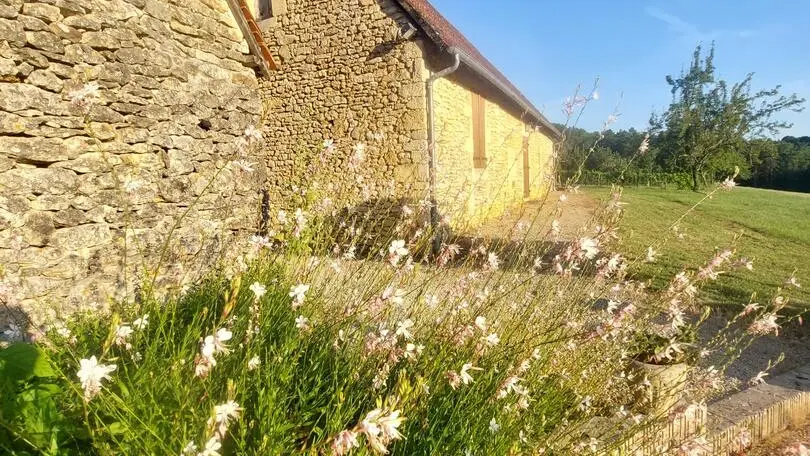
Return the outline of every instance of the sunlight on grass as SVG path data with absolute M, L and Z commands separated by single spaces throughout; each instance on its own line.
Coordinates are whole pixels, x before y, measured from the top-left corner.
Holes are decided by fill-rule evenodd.
M 706 299 L 717 304 L 743 305 L 748 303 L 751 292 L 757 292 L 757 299 L 772 295 L 777 287 L 783 287 L 795 269 L 799 284 L 810 281 L 810 197 L 803 194 L 744 188 L 737 188 L 705 202 L 679 224 L 679 232 L 685 234 L 680 240 L 672 225 L 685 211 L 706 195 L 684 190 L 644 188 L 626 188 L 624 192 L 627 209 L 622 226 L 623 235 L 622 246 L 631 255 L 643 258 L 647 248 L 661 238 L 667 241 L 657 249 L 661 256 L 655 264 L 639 264 L 639 278 L 650 277 L 657 288 L 665 286 L 669 277 L 689 265 L 694 266 L 706 261 L 718 249 L 734 247 L 739 255 L 753 260 L 754 271 L 729 272 L 723 281 L 715 282 L 706 287 Z M 810 291 L 806 288 L 792 290 L 793 299 L 791 307 L 801 309 L 810 307 Z M 598 198 L 608 197 L 609 188 L 588 188 L 585 192 Z

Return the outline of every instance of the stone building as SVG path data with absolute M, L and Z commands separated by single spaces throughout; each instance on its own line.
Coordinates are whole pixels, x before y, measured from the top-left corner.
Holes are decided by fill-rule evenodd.
M 255 59 L 227 0 L 0 0 L 0 302 L 0 314 L 8 307 L 21 307 L 33 313 L 105 306 L 110 298 L 132 297 L 134 282 L 156 276 L 173 280 L 191 277 L 210 266 L 237 234 L 254 230 L 262 198 L 257 190 L 264 184 L 263 170 L 246 174 L 226 165 L 233 157 L 246 127 L 259 124 L 262 110 Z M 98 84 L 98 97 L 87 112 L 72 100 L 88 82 Z M 94 98 L 92 89 L 84 94 Z
M 529 101 L 425 0 L 0 0 L 0 304 L 17 305 L 29 310 L 38 304 L 48 311 L 104 306 L 109 300 L 133 295 L 134 282 L 153 279 L 179 282 L 209 268 L 234 241 L 258 230 L 263 203 L 280 204 L 304 163 L 327 140 L 335 140 L 335 152 L 321 165 L 329 179 L 354 179 L 368 198 L 383 197 L 388 189 L 419 198 L 433 196 L 440 213 L 466 212 L 478 220 L 543 192 L 548 187 L 556 131 Z M 245 130 L 260 125 L 265 138 L 260 148 L 245 148 Z M 361 143 L 366 157 L 361 169 L 346 170 Z
M 280 188 L 291 174 L 302 151 L 329 139 L 335 140 L 344 157 L 330 161 L 334 175 L 339 175 L 357 142 L 366 145 L 372 186 L 385 187 L 390 179 L 401 188 L 409 187 L 408 193 L 434 193 L 440 212 L 477 220 L 500 213 L 505 208 L 541 194 L 551 183 L 553 144 L 559 134 L 543 115 L 453 26 L 425 0 L 254 0 L 253 14 L 272 55 L 278 59 L 279 69 L 260 79 L 261 94 L 272 106 L 264 127 L 270 179 Z M 373 196 L 382 192 L 374 187 L 368 192 Z

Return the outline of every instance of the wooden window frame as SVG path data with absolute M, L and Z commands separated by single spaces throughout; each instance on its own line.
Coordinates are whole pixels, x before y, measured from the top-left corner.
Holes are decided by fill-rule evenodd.
M 476 169 L 483 169 L 487 167 L 486 142 L 486 99 L 477 93 L 472 93 L 472 121 L 473 143 L 473 167 Z
M 274 26 L 277 22 L 279 17 L 287 12 L 287 0 L 253 0 L 255 15 L 255 19 L 260 28 L 266 31 L 269 27 Z
M 256 20 L 259 22 L 272 19 L 274 17 L 273 10 L 273 0 L 255 0 Z

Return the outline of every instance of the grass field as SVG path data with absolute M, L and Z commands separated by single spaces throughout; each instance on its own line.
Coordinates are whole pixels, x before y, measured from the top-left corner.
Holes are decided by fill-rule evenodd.
M 670 227 L 692 206 L 703 198 L 704 194 L 687 191 L 639 188 L 626 188 L 625 192 L 626 214 L 623 224 L 622 244 L 626 253 L 644 259 L 648 246 L 655 245 L 660 255 L 655 264 L 646 264 L 639 261 L 636 268 L 639 278 L 651 278 L 655 287 L 664 286 L 668 279 L 685 267 L 692 268 L 701 266 L 712 256 L 716 249 L 735 248 L 739 255 L 753 260 L 753 272 L 744 269 L 729 273 L 707 288 L 705 296 L 710 303 L 738 305 L 747 303 L 752 293 L 757 293 L 757 302 L 767 301 L 779 287 L 785 287 L 785 281 L 794 271 L 798 282 L 805 287 L 798 289 L 791 287 L 786 293 L 791 299 L 791 307 L 798 310 L 810 308 L 810 195 L 748 188 L 737 188 L 730 192 L 719 192 L 711 199 L 704 202 L 679 223 L 680 232 L 686 234 L 681 240 Z M 600 199 L 608 196 L 609 188 L 588 188 L 584 192 Z

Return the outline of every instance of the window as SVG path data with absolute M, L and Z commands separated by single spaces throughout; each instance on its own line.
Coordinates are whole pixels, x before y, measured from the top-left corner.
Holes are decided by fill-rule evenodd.
M 474 147 L 473 162 L 474 168 L 478 169 L 486 167 L 486 134 L 485 115 L 486 101 L 480 94 L 472 93 L 472 110 L 473 132 L 473 143 Z
M 273 18 L 273 0 L 256 0 L 257 21 L 261 21 Z

